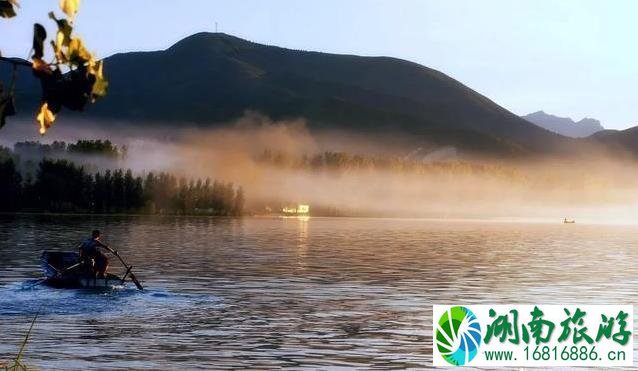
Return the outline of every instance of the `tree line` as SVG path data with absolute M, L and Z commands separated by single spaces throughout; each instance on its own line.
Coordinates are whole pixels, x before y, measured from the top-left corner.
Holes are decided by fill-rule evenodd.
M 68 212 L 89 213 L 125 213 L 228 216 L 241 215 L 244 206 L 245 198 L 243 189 L 232 184 L 206 179 L 188 179 L 163 172 L 158 173 L 150 172 L 143 176 L 135 176 L 131 170 L 118 169 L 92 173 L 87 172 L 84 167 L 65 159 L 42 159 L 38 164 L 34 175 L 28 174 L 23 177 L 17 166 L 18 159 L 7 149 L 0 148 L 0 211 Z
M 127 147 L 123 146 L 120 148 L 108 140 L 78 140 L 74 143 L 67 143 L 63 141 L 54 141 L 49 144 L 32 141 L 17 142 L 14 146 L 14 153 L 19 156 L 24 157 L 61 157 L 72 154 L 89 155 L 95 155 L 115 159 L 124 159 L 127 154 Z
M 310 155 L 306 154 L 294 155 L 281 151 L 266 149 L 254 158 L 257 162 L 281 168 L 311 171 L 337 171 L 341 172 L 358 171 L 384 171 L 435 176 L 486 175 L 512 180 L 523 180 L 524 176 L 514 168 L 500 164 L 471 162 L 453 159 L 436 161 L 412 158 L 408 156 L 375 156 L 327 151 Z

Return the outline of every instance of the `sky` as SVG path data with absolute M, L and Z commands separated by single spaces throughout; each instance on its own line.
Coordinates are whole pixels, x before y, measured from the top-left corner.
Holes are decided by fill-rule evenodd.
M 290 48 L 335 53 L 395 57 L 413 61 L 444 72 L 518 115 L 542 111 L 579 120 L 588 117 L 599 119 L 606 128 L 620 129 L 638 125 L 638 23 L 634 20 L 638 12 L 638 1 L 630 0 L 386 0 L 332 0 L 310 1 L 284 0 L 191 0 L 187 1 L 145 0 L 83 0 L 76 21 L 76 30 L 93 52 L 102 57 L 120 52 L 164 49 L 181 39 L 196 32 L 217 30 L 256 42 Z M 46 16 L 50 9 L 60 13 L 57 0 L 20 0 L 19 17 L 0 21 L 0 50 L 4 56 L 26 57 L 30 49 L 33 22 L 41 22 L 53 35 L 54 25 Z

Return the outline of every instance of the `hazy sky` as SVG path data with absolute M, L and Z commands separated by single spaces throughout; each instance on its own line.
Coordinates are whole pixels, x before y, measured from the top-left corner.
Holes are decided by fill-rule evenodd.
M 84 0 L 76 24 L 78 32 L 100 57 L 123 51 L 164 49 L 187 35 L 200 31 L 214 31 L 216 21 L 220 31 L 258 42 L 299 49 L 366 55 L 386 55 L 410 60 L 440 70 L 490 98 L 515 113 L 524 114 L 541 109 L 554 114 L 580 119 L 586 116 L 600 119 L 607 128 L 622 128 L 638 125 L 638 24 L 635 20 L 638 13 L 638 1 L 628 0 L 518 0 L 438 0 L 388 0 L 382 1 L 328 0 L 314 1 L 206 0 L 194 1 L 136 0 Z M 52 22 L 46 18 L 49 10 L 58 10 L 57 0 L 21 0 L 20 16 L 11 20 L 0 20 L 0 49 L 4 55 L 25 57 L 29 51 L 33 21 L 38 21 L 53 30 Z

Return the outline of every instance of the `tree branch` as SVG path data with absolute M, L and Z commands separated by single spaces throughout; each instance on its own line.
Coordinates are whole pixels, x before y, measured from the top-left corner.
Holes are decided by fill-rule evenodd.
M 32 63 L 24 60 L 9 58 L 0 56 L 0 62 L 6 62 L 21 66 L 29 67 L 31 68 L 32 67 Z

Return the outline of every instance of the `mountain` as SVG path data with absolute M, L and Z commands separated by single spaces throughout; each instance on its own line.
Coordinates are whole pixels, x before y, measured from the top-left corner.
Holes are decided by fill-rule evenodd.
M 588 140 L 604 144 L 609 148 L 621 152 L 627 153 L 635 157 L 638 157 L 638 125 L 624 130 L 606 130 L 598 132 L 589 137 Z
M 560 117 L 545 113 L 544 111 L 538 111 L 521 117 L 534 124 L 551 131 L 566 136 L 576 138 L 582 138 L 587 137 L 599 131 L 605 130 L 600 121 L 590 118 L 584 118 L 577 122 L 574 121 L 570 118 Z
M 163 51 L 120 53 L 105 59 L 105 72 L 110 82 L 108 95 L 87 109 L 83 117 L 91 119 L 114 119 L 138 126 L 157 125 L 216 127 L 242 116 L 247 110 L 258 111 L 274 119 L 305 118 L 311 131 L 334 130 L 376 135 L 381 138 L 379 145 L 384 145 L 384 139 L 404 137 L 409 145 L 452 146 L 465 153 L 477 153 L 501 156 L 515 156 L 563 151 L 573 145 L 572 140 L 550 132 L 522 119 L 445 74 L 412 62 L 388 57 L 366 57 L 294 50 L 254 43 L 221 33 L 198 33 L 182 40 Z M 37 103 L 39 93 L 28 73 L 18 85 L 18 105 L 22 112 L 32 113 Z M 5 80 L 9 70 L 5 67 L 0 73 Z M 59 118 L 74 117 L 67 110 Z

